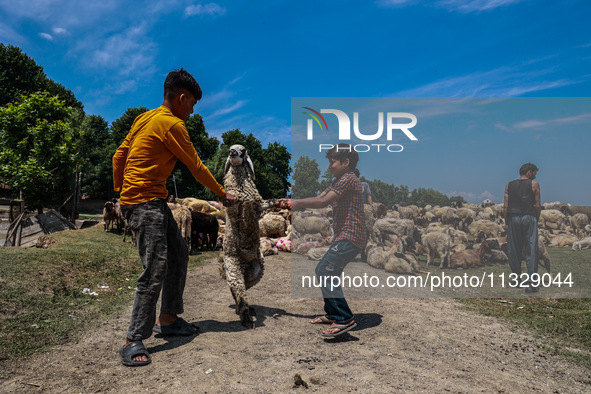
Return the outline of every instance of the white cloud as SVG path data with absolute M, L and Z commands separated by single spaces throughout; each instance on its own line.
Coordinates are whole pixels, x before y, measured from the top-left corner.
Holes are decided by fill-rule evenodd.
M 60 27 L 54 27 L 52 30 L 54 34 L 59 35 L 65 35 L 69 34 L 68 30 L 65 29 Z
M 137 26 L 133 26 L 119 33 L 111 35 L 101 43 L 99 49 L 95 49 L 87 61 L 89 66 L 97 68 L 116 69 L 120 75 L 126 76 L 135 74 L 136 78 L 139 77 L 138 73 L 145 73 L 151 70 L 157 51 L 156 44 L 147 37 L 147 24 L 143 23 Z
M 239 101 L 232 105 L 228 107 L 223 108 L 216 111 L 212 114 L 208 116 L 208 119 L 227 114 L 232 112 L 244 106 L 248 101 L 249 100 L 239 100 Z
M 517 3 L 524 0 L 440 0 L 435 3 L 435 5 L 450 11 L 465 13 L 480 12 L 487 11 Z M 417 0 L 378 0 L 376 5 L 384 7 L 393 7 L 391 8 L 408 6 L 422 3 Z M 427 3 L 426 1 L 421 4 Z
M 520 2 L 521 0 L 443 0 L 437 3 L 440 6 L 453 11 L 457 11 L 465 13 L 488 11 L 499 7 L 506 6 Z
M 4 9 L 11 17 L 18 19 L 30 19 L 40 23 L 46 23 L 57 24 L 63 28 L 70 27 L 86 27 L 94 25 L 94 23 L 106 17 L 112 17 L 116 9 L 121 5 L 117 0 L 85 1 L 71 0 L 28 0 L 26 6 L 15 6 L 14 1 L 8 0 L 0 0 L 0 9 Z
M 496 203 L 500 203 L 500 198 L 488 191 L 484 191 L 478 194 L 472 192 L 455 191 L 445 193 L 449 197 L 455 196 L 459 196 L 463 197 L 466 202 L 476 204 L 481 204 L 484 200 L 488 199 Z
M 21 36 L 21 35 L 16 32 L 10 27 L 4 24 L 0 23 L 0 41 L 7 42 L 22 42 L 26 40 Z
M 411 97 L 415 96 L 430 97 L 436 96 L 443 97 L 475 97 L 479 96 L 510 97 L 519 96 L 529 93 L 561 87 L 579 83 L 588 78 L 574 79 L 563 79 L 551 80 L 550 74 L 554 71 L 550 69 L 531 70 L 531 61 L 511 67 L 501 67 L 488 71 L 474 73 L 445 79 L 422 86 L 397 93 L 394 95 Z M 545 76 L 548 80 L 538 80 Z
M 53 36 L 49 35 L 51 34 L 45 33 L 39 33 L 39 36 L 44 39 L 49 41 L 53 40 Z
M 211 15 L 209 16 L 220 15 L 218 16 L 225 15 L 226 9 L 222 7 L 215 3 L 209 3 L 204 5 L 200 4 L 195 5 L 191 5 L 185 8 L 185 12 L 184 13 L 185 17 L 188 17 L 196 15 Z
M 401 7 L 409 5 L 416 4 L 418 0 L 378 0 L 377 3 L 379 6 L 388 7 Z
M 591 119 L 591 113 L 585 113 L 574 116 L 566 117 L 546 120 L 532 119 L 514 123 L 513 125 L 507 126 L 500 123 L 495 126 L 502 130 L 510 132 L 514 131 L 531 130 L 555 129 L 566 126 L 575 124 L 588 123 Z

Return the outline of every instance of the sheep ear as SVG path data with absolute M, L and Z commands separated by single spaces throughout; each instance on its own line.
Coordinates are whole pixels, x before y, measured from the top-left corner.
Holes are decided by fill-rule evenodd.
M 231 166 L 231 161 L 230 157 L 228 157 L 225 163 L 224 174 L 226 174 L 228 170 Z
M 247 165 L 247 170 L 250 170 L 251 175 L 253 180 L 255 180 L 255 175 L 253 162 L 251 160 L 249 156 L 246 156 L 245 159 L 247 161 L 248 167 Z

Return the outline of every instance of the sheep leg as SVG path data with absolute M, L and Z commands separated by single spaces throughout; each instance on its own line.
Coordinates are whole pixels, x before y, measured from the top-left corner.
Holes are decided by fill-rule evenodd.
M 439 250 L 438 253 L 440 257 L 440 264 L 439 268 L 442 269 L 447 259 L 447 264 L 449 268 L 448 252 Z
M 239 267 L 239 263 L 233 259 L 229 259 L 231 261 L 224 260 L 224 266 L 226 274 L 226 278 L 236 305 L 236 313 L 240 316 L 241 324 L 246 327 L 255 328 L 254 323 L 250 316 L 251 310 L 247 301 L 245 279 L 244 280 L 245 274 Z M 226 255 L 225 259 L 229 258 Z

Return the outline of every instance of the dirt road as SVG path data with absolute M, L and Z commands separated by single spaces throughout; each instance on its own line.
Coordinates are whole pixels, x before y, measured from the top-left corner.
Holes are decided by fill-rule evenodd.
M 591 373 L 545 351 L 540 339 L 495 319 L 461 309 L 452 299 L 351 299 L 350 304 L 357 317 L 358 327 L 343 339 L 325 340 L 320 337 L 321 327 L 309 325 L 308 318 L 322 312 L 322 299 L 295 299 L 291 297 L 289 285 L 290 267 L 288 254 L 266 257 L 266 273 L 262 281 L 249 292 L 250 301 L 257 311 L 257 328 L 250 330 L 242 328 L 234 312 L 231 296 L 226 284 L 220 279 L 215 261 L 190 272 L 185 293 L 186 311 L 183 317 L 201 327 L 199 335 L 186 338 L 149 338 L 145 343 L 153 358 L 151 366 L 130 369 L 121 365 L 117 350 L 122 343 L 131 307 L 117 320 L 105 321 L 99 330 L 83 334 L 78 342 L 56 348 L 25 363 L 14 365 L 12 379 L 0 381 L 0 392 L 50 392 L 54 393 L 131 392 L 218 393 L 311 392 L 477 392 L 591 392 Z M 294 377 L 297 373 L 307 385 L 294 386 Z

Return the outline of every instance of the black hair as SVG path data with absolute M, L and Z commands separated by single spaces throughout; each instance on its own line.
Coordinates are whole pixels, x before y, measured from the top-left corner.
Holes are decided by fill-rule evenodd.
M 533 172 L 538 171 L 538 167 L 534 164 L 530 163 L 526 163 L 521 166 L 519 171 L 519 175 L 526 175 L 528 171 L 532 171 Z
M 345 159 L 349 159 L 349 170 L 354 171 L 359 160 L 359 155 L 350 144 L 343 143 L 339 143 L 337 146 L 333 146 L 326 154 L 327 159 L 332 159 L 340 161 L 342 163 Z
M 169 72 L 164 83 L 164 97 L 170 99 L 171 99 L 183 93 L 182 90 L 186 90 L 192 94 L 198 102 L 202 97 L 202 91 L 199 84 L 196 81 L 192 75 L 182 68 Z

